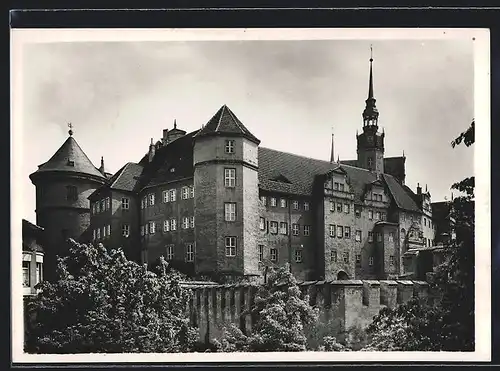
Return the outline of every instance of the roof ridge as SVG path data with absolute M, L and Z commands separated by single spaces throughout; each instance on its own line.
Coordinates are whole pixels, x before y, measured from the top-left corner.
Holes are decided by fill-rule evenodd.
M 247 129 L 240 126 L 239 121 L 232 111 L 228 108 L 227 110 L 229 114 L 233 119 L 236 125 L 242 131 L 243 135 L 244 133 L 245 135 L 248 130 Z
M 114 180 L 109 186 L 109 188 L 112 188 L 113 186 L 123 174 L 125 170 L 130 163 L 131 162 L 128 162 L 117 171 L 117 176 Z
M 225 104 L 221 107 L 220 112 L 221 112 L 219 118 L 218 123 L 214 131 L 215 132 L 217 132 L 219 129 L 222 119 L 224 111 L 227 106 Z
M 285 151 L 273 149 L 271 148 L 261 146 L 258 148 L 262 149 L 288 154 L 297 157 L 299 157 L 311 160 L 323 162 L 326 164 L 331 164 L 331 162 L 311 157 L 308 157 L 304 155 L 301 155 Z

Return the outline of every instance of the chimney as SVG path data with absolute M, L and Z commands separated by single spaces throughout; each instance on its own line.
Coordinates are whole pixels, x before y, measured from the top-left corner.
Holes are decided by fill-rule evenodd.
M 422 188 L 421 188 L 419 183 L 417 183 L 417 195 L 421 195 L 422 191 Z
M 168 129 L 164 129 L 163 132 L 163 137 L 162 142 L 163 140 L 163 145 L 169 144 L 168 143 L 168 131 L 169 131 Z
M 105 174 L 105 170 L 103 156 L 101 156 L 101 164 L 99 170 L 104 176 Z
M 152 161 L 155 155 L 155 147 L 153 142 L 153 138 L 151 138 L 151 143 L 149 149 L 149 162 L 153 162 Z

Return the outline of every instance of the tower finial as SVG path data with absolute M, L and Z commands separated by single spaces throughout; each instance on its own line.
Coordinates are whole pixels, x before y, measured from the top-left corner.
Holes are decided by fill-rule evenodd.
M 373 49 L 371 44 L 370 47 L 370 57 L 369 62 L 370 60 L 369 77 L 369 84 L 368 97 L 365 102 L 366 106 L 363 112 L 364 126 L 370 125 L 377 126 L 378 119 L 379 113 L 377 109 L 375 104 L 376 100 L 374 97 L 373 76 Z
M 174 119 L 174 129 L 176 129 L 176 119 Z
M 71 137 L 73 134 L 73 129 L 72 131 L 73 126 L 71 122 L 67 124 L 69 128 L 68 132 Z
M 334 161 L 334 130 L 332 126 L 332 130 L 331 147 L 331 151 L 330 162 L 333 163 Z

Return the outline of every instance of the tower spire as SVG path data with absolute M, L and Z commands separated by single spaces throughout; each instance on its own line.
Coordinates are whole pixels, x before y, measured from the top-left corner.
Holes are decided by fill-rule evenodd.
M 332 126 L 332 130 L 331 147 L 331 151 L 330 162 L 333 163 L 335 162 L 334 153 L 334 135 L 333 128 Z
M 378 117 L 379 113 L 376 107 L 376 99 L 374 98 L 373 77 L 373 49 L 371 44 L 370 46 L 370 56 L 369 63 L 370 61 L 369 78 L 369 82 L 368 97 L 365 102 L 366 104 L 365 110 L 363 112 L 363 116 L 364 126 L 370 125 L 371 126 L 378 126 Z
M 71 122 L 67 124 L 69 128 L 68 133 L 71 137 L 73 134 L 73 129 L 72 131 L 73 126 Z

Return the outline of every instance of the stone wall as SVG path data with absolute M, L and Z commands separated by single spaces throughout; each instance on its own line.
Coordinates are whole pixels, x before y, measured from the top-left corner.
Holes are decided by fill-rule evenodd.
M 319 308 L 320 314 L 317 328 L 326 335 L 339 335 L 343 332 L 353 327 L 366 328 L 371 322 L 373 318 L 384 307 L 394 308 L 398 305 L 407 301 L 414 296 L 427 297 L 429 293 L 428 283 L 420 281 L 373 281 L 350 280 L 346 281 L 313 281 L 299 283 L 302 293 L 309 295 L 311 304 Z M 254 284 L 243 284 L 221 285 L 209 283 L 185 283 L 182 285 L 193 291 L 193 296 L 189 306 L 190 317 L 193 325 L 198 326 L 200 341 L 207 342 L 220 337 L 223 327 L 232 323 L 236 325 L 246 334 L 250 333 L 256 318 L 241 314 L 253 305 L 258 286 Z

